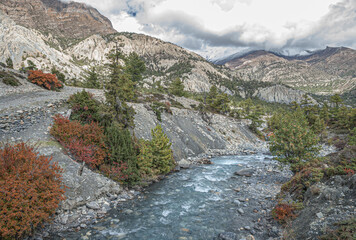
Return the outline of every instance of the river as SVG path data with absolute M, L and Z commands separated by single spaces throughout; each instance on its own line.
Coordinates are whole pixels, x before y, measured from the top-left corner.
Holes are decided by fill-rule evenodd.
M 150 186 L 135 199 L 121 204 L 112 209 L 106 217 L 100 220 L 95 224 L 76 232 L 68 232 L 61 235 L 60 239 L 116 239 L 141 240 L 145 239 L 160 240 L 178 239 L 183 240 L 214 239 L 220 234 L 225 234 L 230 231 L 238 239 L 253 235 L 255 239 L 266 239 L 277 234 L 276 226 L 268 220 L 268 212 L 275 203 L 273 198 L 279 190 L 281 183 L 288 179 L 283 172 L 278 170 L 278 165 L 270 156 L 262 155 L 244 155 L 242 156 L 229 156 L 213 158 L 213 164 L 196 166 L 170 175 L 163 180 Z M 237 176 L 233 173 L 246 168 L 253 169 L 254 173 L 252 177 Z

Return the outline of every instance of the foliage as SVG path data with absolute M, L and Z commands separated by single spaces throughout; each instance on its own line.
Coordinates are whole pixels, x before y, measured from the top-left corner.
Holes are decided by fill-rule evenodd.
M 175 78 L 171 83 L 170 85 L 169 92 L 174 95 L 181 97 L 184 96 L 185 92 L 184 91 L 184 87 L 183 80 L 182 82 L 179 78 Z
M 356 127 L 354 127 L 350 132 L 348 139 L 348 144 L 351 145 L 356 145 Z
M 292 203 L 287 203 L 279 202 L 273 209 L 271 213 L 273 218 L 281 224 L 285 224 L 289 221 L 297 217 L 296 211 L 300 208 L 298 204 Z
M 44 222 L 49 220 L 54 213 L 61 200 L 64 200 L 64 188 L 61 177 L 62 169 L 55 163 L 51 163 L 51 159 L 47 157 L 38 155 L 34 148 L 24 143 L 19 143 L 15 145 L 6 144 L 1 146 L 0 153 L 0 184 L 1 188 L 0 193 L 0 239 L 17 239 L 32 234 L 35 228 Z
M 36 66 L 33 62 L 34 61 L 28 60 L 27 61 L 27 66 L 25 70 L 38 70 Z
M 12 61 L 11 57 L 8 57 L 6 60 L 6 66 L 9 68 L 13 69 L 14 65 L 13 67 L 13 59 Z
M 153 167 L 153 160 L 155 156 L 153 154 L 153 150 L 151 146 L 151 142 L 141 139 L 139 142 L 139 148 L 140 152 L 138 156 L 138 166 L 140 174 L 141 177 L 145 179 L 149 178 L 155 175 L 156 173 L 155 169 Z
M 315 183 L 319 182 L 324 176 L 323 168 L 315 166 L 309 166 L 311 167 L 306 167 L 301 170 L 294 175 L 291 179 L 282 186 L 281 191 L 290 193 L 293 197 L 294 199 L 302 201 L 304 198 L 304 194 L 308 189 L 311 186 Z
M 107 144 L 109 148 L 109 152 L 110 156 L 107 161 L 108 164 L 116 166 L 117 168 L 121 168 L 122 173 L 126 175 L 126 178 L 123 180 L 130 185 L 132 185 L 136 183 L 140 180 L 137 162 L 137 150 L 135 146 L 130 133 L 128 129 L 123 129 L 118 125 L 114 123 L 110 126 L 106 128 L 105 132 Z M 122 168 L 124 163 L 125 168 Z
M 100 104 L 97 100 L 94 99 L 92 94 L 83 90 L 81 91 L 83 92 L 74 93 L 76 94 L 71 95 L 68 101 L 69 104 L 72 110 L 71 117 L 70 115 L 71 120 L 77 120 L 83 123 L 89 123 L 92 121 L 99 122 L 100 118 L 99 112 Z
M 50 132 L 62 145 L 66 149 L 71 153 L 76 160 L 80 162 L 84 162 L 92 168 L 96 168 L 102 164 L 107 156 L 107 148 L 105 144 L 105 138 L 103 129 L 97 124 L 99 123 L 92 122 L 89 124 L 80 125 L 82 124 L 78 121 L 70 121 L 66 118 L 60 115 L 56 115 L 54 118 L 54 122 Z
M 146 70 L 145 64 L 143 60 L 134 52 L 132 52 L 128 56 L 124 58 L 125 64 L 125 71 L 130 75 L 131 81 L 133 81 L 135 83 L 142 81 L 142 75 Z
M 21 85 L 21 84 L 18 79 L 17 79 L 13 76 L 7 72 L 3 71 L 1 71 L 0 74 L 0 78 L 2 78 L 2 82 L 7 85 L 12 86 L 17 86 Z
M 85 87 L 90 88 L 98 89 L 101 88 L 100 83 L 99 81 L 97 72 L 95 67 L 91 67 L 86 73 L 84 85 Z
M 318 138 L 309 127 L 307 120 L 299 107 L 295 112 L 286 114 L 280 118 L 276 124 L 278 128 L 274 131 L 274 135 L 271 137 L 270 150 L 271 152 L 276 155 L 278 160 L 283 163 L 291 163 L 291 169 L 294 173 L 298 167 L 303 164 L 305 160 L 311 159 L 316 156 L 319 150 L 316 146 L 318 142 Z
M 156 114 L 157 120 L 161 122 L 162 120 L 161 115 L 163 110 L 164 111 L 168 113 L 172 114 L 172 112 L 170 108 L 170 103 L 168 102 L 163 103 L 161 102 L 154 101 L 151 105 L 152 111 Z
M 356 239 L 356 219 L 354 216 L 353 218 L 342 221 L 335 224 L 337 227 L 337 229 L 329 231 L 328 232 L 328 233 L 324 235 L 319 237 L 320 240 L 347 240 Z
M 346 175 L 348 174 L 356 171 L 356 146 L 348 146 L 341 151 L 336 153 L 331 154 L 327 157 L 328 159 L 327 163 L 328 167 L 325 170 L 325 174 L 329 177 L 336 175 Z
M 58 81 L 57 77 L 53 74 L 48 73 L 44 73 L 40 70 L 33 70 L 35 71 L 30 70 L 29 72 L 29 76 L 28 77 L 29 81 L 37 85 L 45 88 L 49 90 L 58 90 L 58 89 L 63 87 L 63 84 L 59 81 Z
M 58 71 L 54 65 L 51 70 L 51 73 L 56 75 L 57 79 L 63 83 L 65 83 L 66 79 L 65 80 L 65 75 L 61 72 L 59 70 Z
M 106 98 L 108 108 L 108 112 L 111 116 L 112 120 L 118 122 L 122 128 L 132 127 L 134 123 L 133 122 L 133 118 L 134 112 L 133 108 L 128 106 L 126 102 L 132 101 L 136 98 L 134 88 L 136 84 L 132 81 L 130 73 L 127 72 L 124 67 L 119 64 L 119 59 L 125 59 L 124 55 L 116 49 L 116 52 L 110 54 L 109 57 L 112 60 L 109 66 L 110 74 L 110 79 L 106 86 L 105 96 Z
M 152 152 L 154 156 L 153 163 L 153 167 L 158 170 L 158 173 L 163 174 L 170 172 L 173 168 L 175 164 L 174 165 L 173 153 L 171 149 L 171 144 L 168 137 L 167 136 L 163 131 L 161 125 L 157 125 L 154 129 L 151 130 L 151 134 L 152 138 L 151 142 Z
M 226 113 L 230 111 L 229 105 L 230 101 L 226 93 L 220 93 L 215 85 L 213 85 L 210 89 L 208 95 L 206 99 L 206 103 L 210 111 L 221 113 Z

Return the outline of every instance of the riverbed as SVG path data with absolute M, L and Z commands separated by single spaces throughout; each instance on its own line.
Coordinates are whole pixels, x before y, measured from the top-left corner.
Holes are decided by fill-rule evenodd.
M 260 155 L 227 156 L 214 158 L 212 165 L 201 165 L 169 175 L 163 180 L 147 188 L 133 200 L 117 205 L 101 220 L 85 229 L 75 232 L 67 232 L 51 237 L 55 239 L 121 239 L 136 240 L 150 239 L 155 240 L 182 239 L 223 239 L 230 236 L 236 239 L 245 239 L 252 235 L 256 239 L 266 239 L 277 237 L 280 233 L 280 228 L 271 219 L 269 212 L 275 203 L 274 197 L 279 191 L 281 184 L 287 181 L 290 173 L 286 170 L 282 171 L 277 162 L 273 161 L 272 156 Z M 234 173 L 243 169 L 251 169 L 252 177 L 239 176 Z

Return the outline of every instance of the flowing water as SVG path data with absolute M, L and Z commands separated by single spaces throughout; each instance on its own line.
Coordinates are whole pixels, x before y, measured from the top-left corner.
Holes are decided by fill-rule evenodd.
M 238 214 L 237 209 L 242 208 L 249 213 L 261 206 L 261 202 L 266 198 L 254 186 L 255 194 L 251 191 L 243 193 L 252 184 L 248 182 L 263 182 L 263 178 L 234 177 L 234 172 L 246 167 L 267 166 L 272 160 L 266 155 L 249 155 L 247 156 L 230 156 L 214 158 L 212 165 L 201 165 L 169 175 L 163 180 L 147 188 L 137 199 L 118 205 L 116 209 L 111 210 L 106 218 L 92 226 L 79 232 L 67 233 L 64 237 L 68 239 L 91 239 L 135 239 L 139 240 L 148 239 L 156 240 L 179 239 L 213 239 L 221 232 L 236 232 L 240 227 L 249 226 L 258 218 L 252 214 Z M 241 192 L 234 191 L 236 187 L 241 187 Z M 251 197 L 246 203 L 242 198 Z

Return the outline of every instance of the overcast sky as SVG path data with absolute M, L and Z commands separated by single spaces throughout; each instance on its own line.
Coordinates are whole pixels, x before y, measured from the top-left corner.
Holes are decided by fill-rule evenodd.
M 111 20 L 116 30 L 123 31 L 142 33 L 168 41 L 197 52 L 205 56 L 215 57 L 251 49 L 260 49 L 280 51 L 282 50 L 286 53 L 295 54 L 307 49 L 319 49 L 328 46 L 345 46 L 356 48 L 356 0 L 75 0 L 86 3 L 96 8 Z

